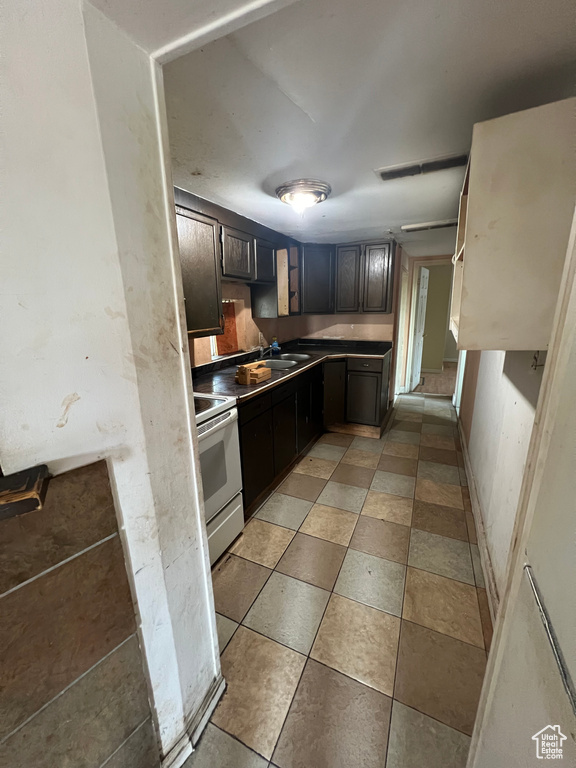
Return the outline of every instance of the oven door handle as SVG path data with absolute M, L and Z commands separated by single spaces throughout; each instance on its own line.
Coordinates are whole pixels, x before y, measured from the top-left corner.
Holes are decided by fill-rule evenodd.
M 221 419 L 219 417 L 215 417 L 216 423 L 214 426 L 210 427 L 204 432 L 198 436 L 199 442 L 201 442 L 208 437 L 213 434 L 217 431 L 238 419 L 238 414 L 236 409 L 232 409 L 226 413 L 226 417 Z

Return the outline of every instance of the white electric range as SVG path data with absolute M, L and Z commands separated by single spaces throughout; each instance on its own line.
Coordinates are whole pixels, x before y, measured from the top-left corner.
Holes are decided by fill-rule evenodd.
M 242 482 L 238 428 L 238 417 L 235 398 L 222 395 L 194 394 L 195 415 L 198 432 L 205 515 L 211 565 L 216 561 L 242 531 L 244 524 L 244 517 L 242 497 Z

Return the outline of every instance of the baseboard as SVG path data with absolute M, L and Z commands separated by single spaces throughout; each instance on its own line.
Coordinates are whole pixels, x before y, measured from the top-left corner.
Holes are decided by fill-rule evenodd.
M 335 423 L 326 427 L 327 431 L 343 434 L 366 437 L 379 438 L 381 434 L 381 427 L 349 423 Z
M 443 372 L 443 368 L 433 369 L 423 369 L 422 367 L 421 372 L 423 374 L 427 373 L 438 374 Z
M 486 584 L 486 589 L 493 625 L 495 624 L 499 603 L 499 596 L 488 547 L 482 512 L 476 487 L 475 479 L 471 464 L 467 446 L 460 419 L 458 417 L 458 426 L 469 490 L 472 510 L 477 534 L 479 552 Z
M 209 720 L 221 697 L 224 692 L 226 685 L 224 678 L 221 675 L 215 680 L 207 693 L 201 705 L 193 717 L 189 722 L 187 728 L 193 747 L 197 744 L 203 731 Z
M 193 752 L 194 748 L 220 699 L 225 689 L 225 682 L 220 674 L 213 682 L 196 712 L 189 718 L 184 732 L 171 750 L 161 761 L 161 768 L 181 768 Z
M 458 363 L 458 358 L 445 358 L 443 361 L 443 362 Z
M 193 745 L 187 732 L 184 732 L 170 751 L 161 761 L 161 768 L 181 768 L 193 752 Z

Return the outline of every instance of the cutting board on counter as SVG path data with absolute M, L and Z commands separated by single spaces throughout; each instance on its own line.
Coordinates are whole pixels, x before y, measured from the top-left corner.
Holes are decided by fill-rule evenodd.
M 266 367 L 265 361 L 256 361 L 258 362 L 249 363 L 239 366 L 236 373 L 235 380 L 238 383 L 242 385 L 247 385 L 260 383 L 269 379 L 272 372 L 270 368 Z

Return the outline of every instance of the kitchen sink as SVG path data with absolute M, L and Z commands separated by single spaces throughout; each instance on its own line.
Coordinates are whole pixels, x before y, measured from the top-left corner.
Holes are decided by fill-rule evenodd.
M 287 369 L 297 365 L 297 361 L 289 359 L 275 360 L 268 359 L 265 362 L 266 367 L 273 369 Z
M 304 361 L 310 359 L 311 355 L 303 353 L 286 353 L 279 355 L 280 359 L 285 360 L 290 360 L 299 362 Z

